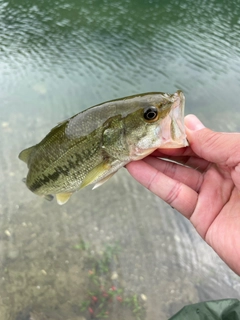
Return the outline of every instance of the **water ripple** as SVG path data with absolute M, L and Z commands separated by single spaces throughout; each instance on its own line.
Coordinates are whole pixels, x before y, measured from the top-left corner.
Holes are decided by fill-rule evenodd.
M 181 305 L 196 302 L 200 299 L 223 298 L 223 291 L 212 289 L 221 286 L 233 297 L 239 292 L 239 284 L 224 264 L 218 260 L 216 269 L 216 256 L 196 234 L 189 223 L 170 208 L 131 180 L 126 173 L 111 179 L 112 188 L 107 184 L 93 194 L 86 190 L 82 199 L 75 197 L 67 209 L 43 203 L 22 186 L 21 179 L 26 172 L 16 155 L 23 147 L 36 143 L 58 122 L 90 106 L 103 101 L 140 92 L 185 90 L 188 112 L 194 112 L 208 125 L 217 130 L 239 130 L 240 47 L 239 43 L 240 27 L 240 5 L 238 0 L 227 2 L 216 0 L 164 0 L 160 2 L 152 0 L 99 0 L 80 1 L 76 0 L 33 1 L 19 0 L 0 0 L 0 129 L 2 138 L 0 142 L 1 159 L 0 164 L 0 212 L 1 230 L 15 230 L 18 236 L 10 241 L 0 237 L 0 255 L 8 250 L 9 244 L 30 256 L 28 261 L 20 255 L 14 264 L 9 264 L 4 270 L 13 267 L 22 272 L 36 263 L 31 254 L 41 251 L 34 239 L 34 232 L 22 233 L 22 223 L 34 221 L 33 226 L 27 230 L 35 230 L 39 240 L 47 237 L 57 256 L 69 255 L 69 243 L 80 235 L 101 250 L 105 239 L 102 233 L 93 231 L 93 226 L 104 231 L 112 241 L 118 239 L 124 248 L 119 260 L 123 280 L 129 291 L 144 292 L 148 297 L 148 319 L 165 319 L 171 316 Z M 34 224 L 36 219 L 39 223 L 41 231 Z M 15 299 L 15 292 L 10 292 L 10 298 Z M 33 251 L 26 250 L 31 242 Z M 23 293 L 32 291 L 27 286 Z M 60 250 L 57 246 L 58 241 L 62 242 Z M 8 311 L 15 312 L 12 304 Z M 3 287 L 0 294 L 6 295 Z M 7 275 L 1 273 L 1 280 Z M 26 234 L 26 242 L 21 236 Z M 58 234 L 64 235 L 57 239 Z

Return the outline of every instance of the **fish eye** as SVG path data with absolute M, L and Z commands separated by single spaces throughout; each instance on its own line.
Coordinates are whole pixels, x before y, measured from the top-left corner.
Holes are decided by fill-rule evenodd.
M 147 107 L 144 111 L 144 118 L 149 121 L 152 121 L 156 119 L 158 115 L 158 109 L 156 107 L 152 106 L 151 107 Z

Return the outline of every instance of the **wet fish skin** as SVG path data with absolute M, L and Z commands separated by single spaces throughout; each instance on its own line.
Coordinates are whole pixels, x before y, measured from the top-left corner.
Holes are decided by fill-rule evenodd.
M 109 179 L 117 170 L 131 161 L 141 159 L 160 147 L 182 147 L 187 145 L 186 137 L 183 122 L 184 105 L 185 99 L 181 90 L 173 94 L 159 93 L 146 93 L 106 102 L 87 109 L 54 127 L 44 139 L 34 146 L 24 150 L 20 153 L 19 158 L 27 163 L 29 169 L 26 180 L 27 187 L 33 192 L 38 195 L 46 196 L 50 194 L 56 194 L 58 203 L 63 204 L 69 199 L 72 193 L 92 183 L 97 187 Z M 147 113 L 153 118 L 149 120 L 145 118 Z

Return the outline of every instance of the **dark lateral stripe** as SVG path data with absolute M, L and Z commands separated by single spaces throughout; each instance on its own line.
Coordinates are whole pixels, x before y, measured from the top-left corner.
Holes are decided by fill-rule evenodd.
M 35 181 L 29 185 L 29 188 L 32 192 L 36 191 L 44 185 L 46 185 L 50 183 L 50 182 L 54 182 L 57 181 L 60 175 L 60 173 L 56 171 L 52 174 L 47 175 L 43 175 L 40 177 Z
M 33 191 L 33 192 L 38 190 L 39 188 L 52 182 L 56 182 L 58 179 L 60 175 L 68 176 L 69 174 L 70 168 L 71 168 L 75 167 L 73 166 L 67 167 L 65 164 L 63 167 L 57 166 L 55 171 L 51 174 L 46 175 L 42 175 L 42 176 L 37 178 L 37 180 L 32 183 L 29 187 L 30 190 Z M 70 161 L 72 165 L 74 164 L 74 163 Z
M 87 162 L 93 156 L 96 151 L 96 149 L 92 149 L 88 148 L 90 149 L 83 150 L 81 154 L 77 153 L 73 154 L 73 155 L 72 159 L 67 159 L 67 163 L 62 165 L 63 166 L 56 166 L 55 171 L 51 174 L 44 174 L 38 177 L 37 176 L 34 182 L 33 182 L 29 185 L 29 189 L 33 192 L 35 192 L 40 188 L 45 185 L 47 185 L 51 183 L 51 182 L 55 182 L 59 179 L 60 175 L 68 176 L 70 171 L 74 170 L 79 167 L 79 166 L 84 164 L 85 160 Z M 99 144 L 97 142 L 96 145 L 92 145 L 96 148 Z
M 51 174 L 46 175 L 44 174 L 41 176 L 37 177 L 37 179 L 33 182 L 31 184 L 29 187 L 29 188 L 32 192 L 36 191 L 44 185 L 50 184 L 52 182 L 56 182 L 58 179 L 60 175 L 68 176 L 70 170 L 74 169 L 79 166 L 79 163 L 83 160 L 80 154 L 75 154 L 76 160 L 76 162 L 75 162 L 71 160 L 67 160 L 67 164 L 69 165 L 58 166 L 56 167 L 54 172 Z

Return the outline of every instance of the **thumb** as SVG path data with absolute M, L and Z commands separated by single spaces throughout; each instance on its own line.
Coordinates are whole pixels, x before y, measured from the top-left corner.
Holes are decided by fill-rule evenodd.
M 191 148 L 197 155 L 206 160 L 212 162 L 219 164 L 231 166 L 236 166 L 240 161 L 239 144 L 240 146 L 240 133 L 231 133 L 215 132 L 205 127 L 198 118 L 194 115 L 189 115 L 185 117 L 185 122 L 187 137 L 190 143 Z

